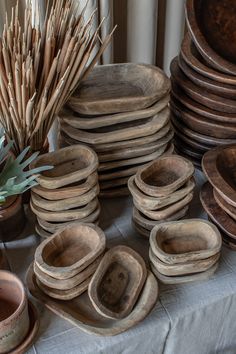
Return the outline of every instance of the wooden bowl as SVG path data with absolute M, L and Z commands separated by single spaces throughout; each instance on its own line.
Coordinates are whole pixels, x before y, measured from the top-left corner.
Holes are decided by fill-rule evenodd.
M 36 234 L 38 234 L 41 238 L 46 239 L 51 237 L 52 235 L 53 234 L 43 229 L 38 223 L 37 221 L 35 224 L 35 230 Z
M 229 145 L 223 147 L 219 147 L 211 150 L 204 155 L 202 162 L 202 167 L 205 174 L 209 181 L 223 198 L 230 204 L 235 207 L 236 205 L 236 192 L 235 173 L 236 165 L 235 161 L 236 155 L 236 145 L 235 144 Z
M 174 131 L 175 133 L 174 138 L 178 137 L 177 138 L 182 142 L 193 149 L 194 149 L 199 152 L 204 153 L 210 149 L 210 147 L 202 143 L 200 143 L 192 139 L 191 139 L 179 130 L 177 127 L 173 126 L 174 127 Z
M 202 157 L 204 153 L 204 152 L 196 150 L 198 149 L 193 148 L 184 142 L 177 136 L 175 134 L 174 140 L 175 150 L 177 146 L 178 151 L 182 151 L 181 152 L 180 156 L 183 152 L 184 155 L 187 155 L 201 162 Z
M 152 229 L 150 237 L 150 246 L 154 254 L 165 263 L 170 264 L 175 264 L 208 258 L 220 252 L 222 242 L 221 240 L 221 236 L 217 228 L 211 223 L 205 220 L 197 219 L 189 219 L 187 220 L 170 222 L 166 223 L 166 222 L 156 226 Z
M 47 154 L 41 155 L 30 165 L 31 169 L 44 165 L 51 165 L 55 167 L 50 170 L 42 172 L 42 173 L 37 179 L 39 183 L 42 187 L 50 189 L 54 189 L 68 185 L 83 180 L 97 170 L 98 164 L 98 159 L 96 154 L 93 150 L 88 147 L 84 145 L 74 145 L 74 146 L 63 148 Z
M 138 110 L 149 107 L 168 93 L 170 89 L 170 83 L 168 78 L 163 71 L 155 66 L 145 64 L 123 63 L 125 64 L 100 65 L 94 68 L 94 69 L 87 79 L 84 80 L 77 91 L 68 101 L 68 106 L 76 112 L 84 114 L 98 115 L 110 113 L 114 113 Z
M 217 263 L 220 257 L 220 253 L 218 253 L 206 259 L 203 259 L 192 261 L 187 262 L 179 264 L 167 264 L 162 261 L 157 257 L 156 257 L 151 248 L 149 250 L 149 258 L 152 264 L 156 269 L 158 272 L 166 276 L 180 276 L 189 274 L 193 274 L 203 272 L 207 270 Z
M 92 224 L 77 223 L 65 227 L 57 232 L 50 238 L 41 243 L 36 250 L 35 255 L 35 262 L 39 268 L 45 273 L 57 279 L 66 279 L 74 276 L 80 272 L 93 262 L 98 256 L 104 252 L 106 240 L 103 231 L 98 227 Z
M 19 278 L 10 272 L 1 270 L 0 273 L 0 303 L 1 307 L 0 316 L 0 352 L 5 353 L 12 352 L 12 350 L 19 346 L 26 336 L 29 330 L 30 325 L 28 309 L 28 303 L 27 298 L 24 287 L 22 283 Z
M 101 198 L 114 198 L 127 196 L 129 195 L 129 191 L 127 187 L 128 186 L 117 186 L 119 187 L 110 188 L 112 189 L 101 190 L 99 196 Z
M 139 189 L 146 194 L 150 196 L 163 197 L 167 196 L 174 192 L 181 187 L 191 178 L 194 173 L 194 167 L 192 163 L 182 157 L 175 155 L 166 155 L 168 156 L 163 156 L 150 163 L 147 167 L 142 168 L 138 170 L 135 176 L 135 182 Z
M 188 153 L 186 149 L 185 150 L 184 152 L 182 148 L 181 151 L 178 146 L 174 145 L 175 147 L 175 152 L 176 154 L 185 158 L 191 162 L 194 166 L 197 169 L 201 170 L 201 160 L 198 158 L 193 157 L 193 155 Z
M 213 191 L 213 189 L 209 182 L 204 185 L 201 190 L 200 197 L 201 202 L 204 209 L 210 218 L 217 226 L 220 230 L 230 238 L 236 240 L 236 223 L 234 219 L 232 218 L 220 207 L 219 206 L 214 198 Z
M 138 235 L 143 236 L 141 237 L 147 240 L 149 239 L 150 235 L 150 230 L 148 230 L 144 228 L 137 223 L 136 222 L 133 218 L 132 221 L 132 225 L 134 229 L 138 234 Z
M 186 20 L 189 32 L 198 50 L 204 58 L 207 63 L 218 70 L 229 74 L 236 75 L 236 63 L 235 65 L 236 58 L 235 31 L 236 27 L 235 14 L 236 9 L 234 0 L 227 0 L 223 1 L 219 0 L 188 0 L 186 3 Z
M 118 246 L 109 250 L 104 256 L 90 282 L 88 292 L 90 299 L 93 305 L 98 312 L 106 317 L 118 319 L 123 318 L 129 315 L 136 303 L 136 302 L 146 280 L 147 275 L 147 271 L 145 263 L 141 256 L 132 249 L 126 246 Z
M 200 74 L 210 79 L 218 82 L 225 83 L 231 85 L 236 85 L 236 76 L 233 76 L 233 75 L 220 72 L 211 67 L 207 66 L 204 60 L 198 52 L 194 44 L 191 39 L 191 37 L 188 32 L 187 34 L 186 32 L 181 48 L 181 54 L 186 63 L 193 69 Z
M 236 221 L 236 207 L 235 207 L 228 203 L 226 201 L 217 191 L 216 189 L 213 189 L 213 195 L 216 202 L 219 206 L 222 209 L 232 218 Z

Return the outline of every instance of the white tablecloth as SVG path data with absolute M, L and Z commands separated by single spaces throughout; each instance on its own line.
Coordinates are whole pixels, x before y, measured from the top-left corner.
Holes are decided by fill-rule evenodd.
M 113 337 L 98 337 L 86 334 L 66 321 L 53 314 L 37 302 L 35 302 L 41 314 L 41 324 L 38 339 L 28 353 L 67 354 L 73 353 L 86 354 L 149 354 L 153 353 L 180 354 L 208 354 L 215 353 L 236 354 L 236 253 L 224 246 L 222 252 L 219 268 L 213 277 L 208 281 L 179 285 L 160 285 L 160 293 L 159 300 L 151 313 L 143 322 L 124 333 Z M 108 245 L 126 244 L 132 247 L 147 258 L 149 242 L 138 236 L 131 226 L 132 204 L 131 197 L 114 199 L 102 201 L 102 207 L 101 226 L 107 235 Z M 34 256 L 34 251 L 40 239 L 33 232 L 33 217 L 29 215 L 29 221 L 24 232 L 24 238 L 2 245 L 11 270 L 16 273 L 25 281 L 25 273 Z M 189 217 L 204 217 L 197 193 L 192 203 Z M 202 173 L 197 172 L 198 189 L 204 180 Z

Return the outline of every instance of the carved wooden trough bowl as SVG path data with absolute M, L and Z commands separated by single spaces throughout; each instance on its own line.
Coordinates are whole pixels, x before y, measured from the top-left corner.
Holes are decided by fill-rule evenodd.
M 96 153 L 90 148 L 84 145 L 78 145 L 80 144 L 72 146 L 57 150 L 56 151 L 39 156 L 31 165 L 31 168 L 35 168 L 46 164 L 54 166 L 54 168 L 50 170 L 43 172 L 38 178 L 38 182 L 42 187 L 50 189 L 54 189 L 68 185 L 85 179 L 95 171 L 97 170 L 98 164 L 98 159 Z
M 223 72 L 236 75 L 236 20 L 235 16 L 236 8 L 235 0 L 188 0 L 186 3 L 186 19 L 188 28 L 192 38 L 198 50 L 207 62 L 216 69 Z
M 170 155 L 161 157 L 154 161 L 149 164 L 148 166 L 138 170 L 135 176 L 135 182 L 139 189 L 146 194 L 150 196 L 160 197 L 167 196 L 174 192 L 185 184 L 187 180 L 191 178 L 194 172 L 194 167 L 192 163 L 186 159 L 180 156 L 174 155 Z
M 170 89 L 170 83 L 168 77 L 158 68 L 154 66 L 144 64 L 124 63 L 125 64 L 101 65 L 95 67 L 89 77 L 83 81 L 79 89 L 68 101 L 68 106 L 76 112 L 89 115 L 105 114 L 137 110 L 143 109 L 150 106 L 168 93 Z
M 76 275 L 92 263 L 98 256 L 104 252 L 106 240 L 103 231 L 98 227 L 92 224 L 86 224 L 78 223 L 61 229 L 52 236 L 41 243 L 36 250 L 35 255 L 35 263 L 40 270 L 50 276 L 57 279 L 67 279 Z

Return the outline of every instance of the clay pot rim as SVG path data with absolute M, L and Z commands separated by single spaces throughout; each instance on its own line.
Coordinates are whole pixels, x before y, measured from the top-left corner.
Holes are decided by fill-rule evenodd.
M 16 317 L 20 315 L 20 314 L 24 309 L 27 304 L 27 298 L 24 286 L 22 282 L 15 274 L 5 270 L 0 270 L 0 281 L 2 278 L 4 279 L 12 281 L 16 284 L 21 293 L 21 300 L 17 307 L 17 309 L 7 318 L 2 321 L 0 321 L 0 328 L 9 325 L 10 322 Z

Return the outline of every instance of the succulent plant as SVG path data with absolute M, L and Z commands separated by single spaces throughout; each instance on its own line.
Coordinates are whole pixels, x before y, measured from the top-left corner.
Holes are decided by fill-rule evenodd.
M 34 152 L 28 159 L 24 160 L 30 148 L 30 147 L 25 148 L 20 155 L 16 158 L 8 154 L 13 145 L 13 140 L 4 146 L 5 137 L 4 136 L 0 138 L 0 169 L 3 165 L 0 175 L 0 204 L 5 202 L 5 199 L 10 196 L 24 193 L 27 190 L 38 184 L 36 180 L 37 176 L 41 172 L 52 168 L 52 166 L 43 166 L 30 170 L 24 171 L 29 164 L 38 156 L 39 152 Z

